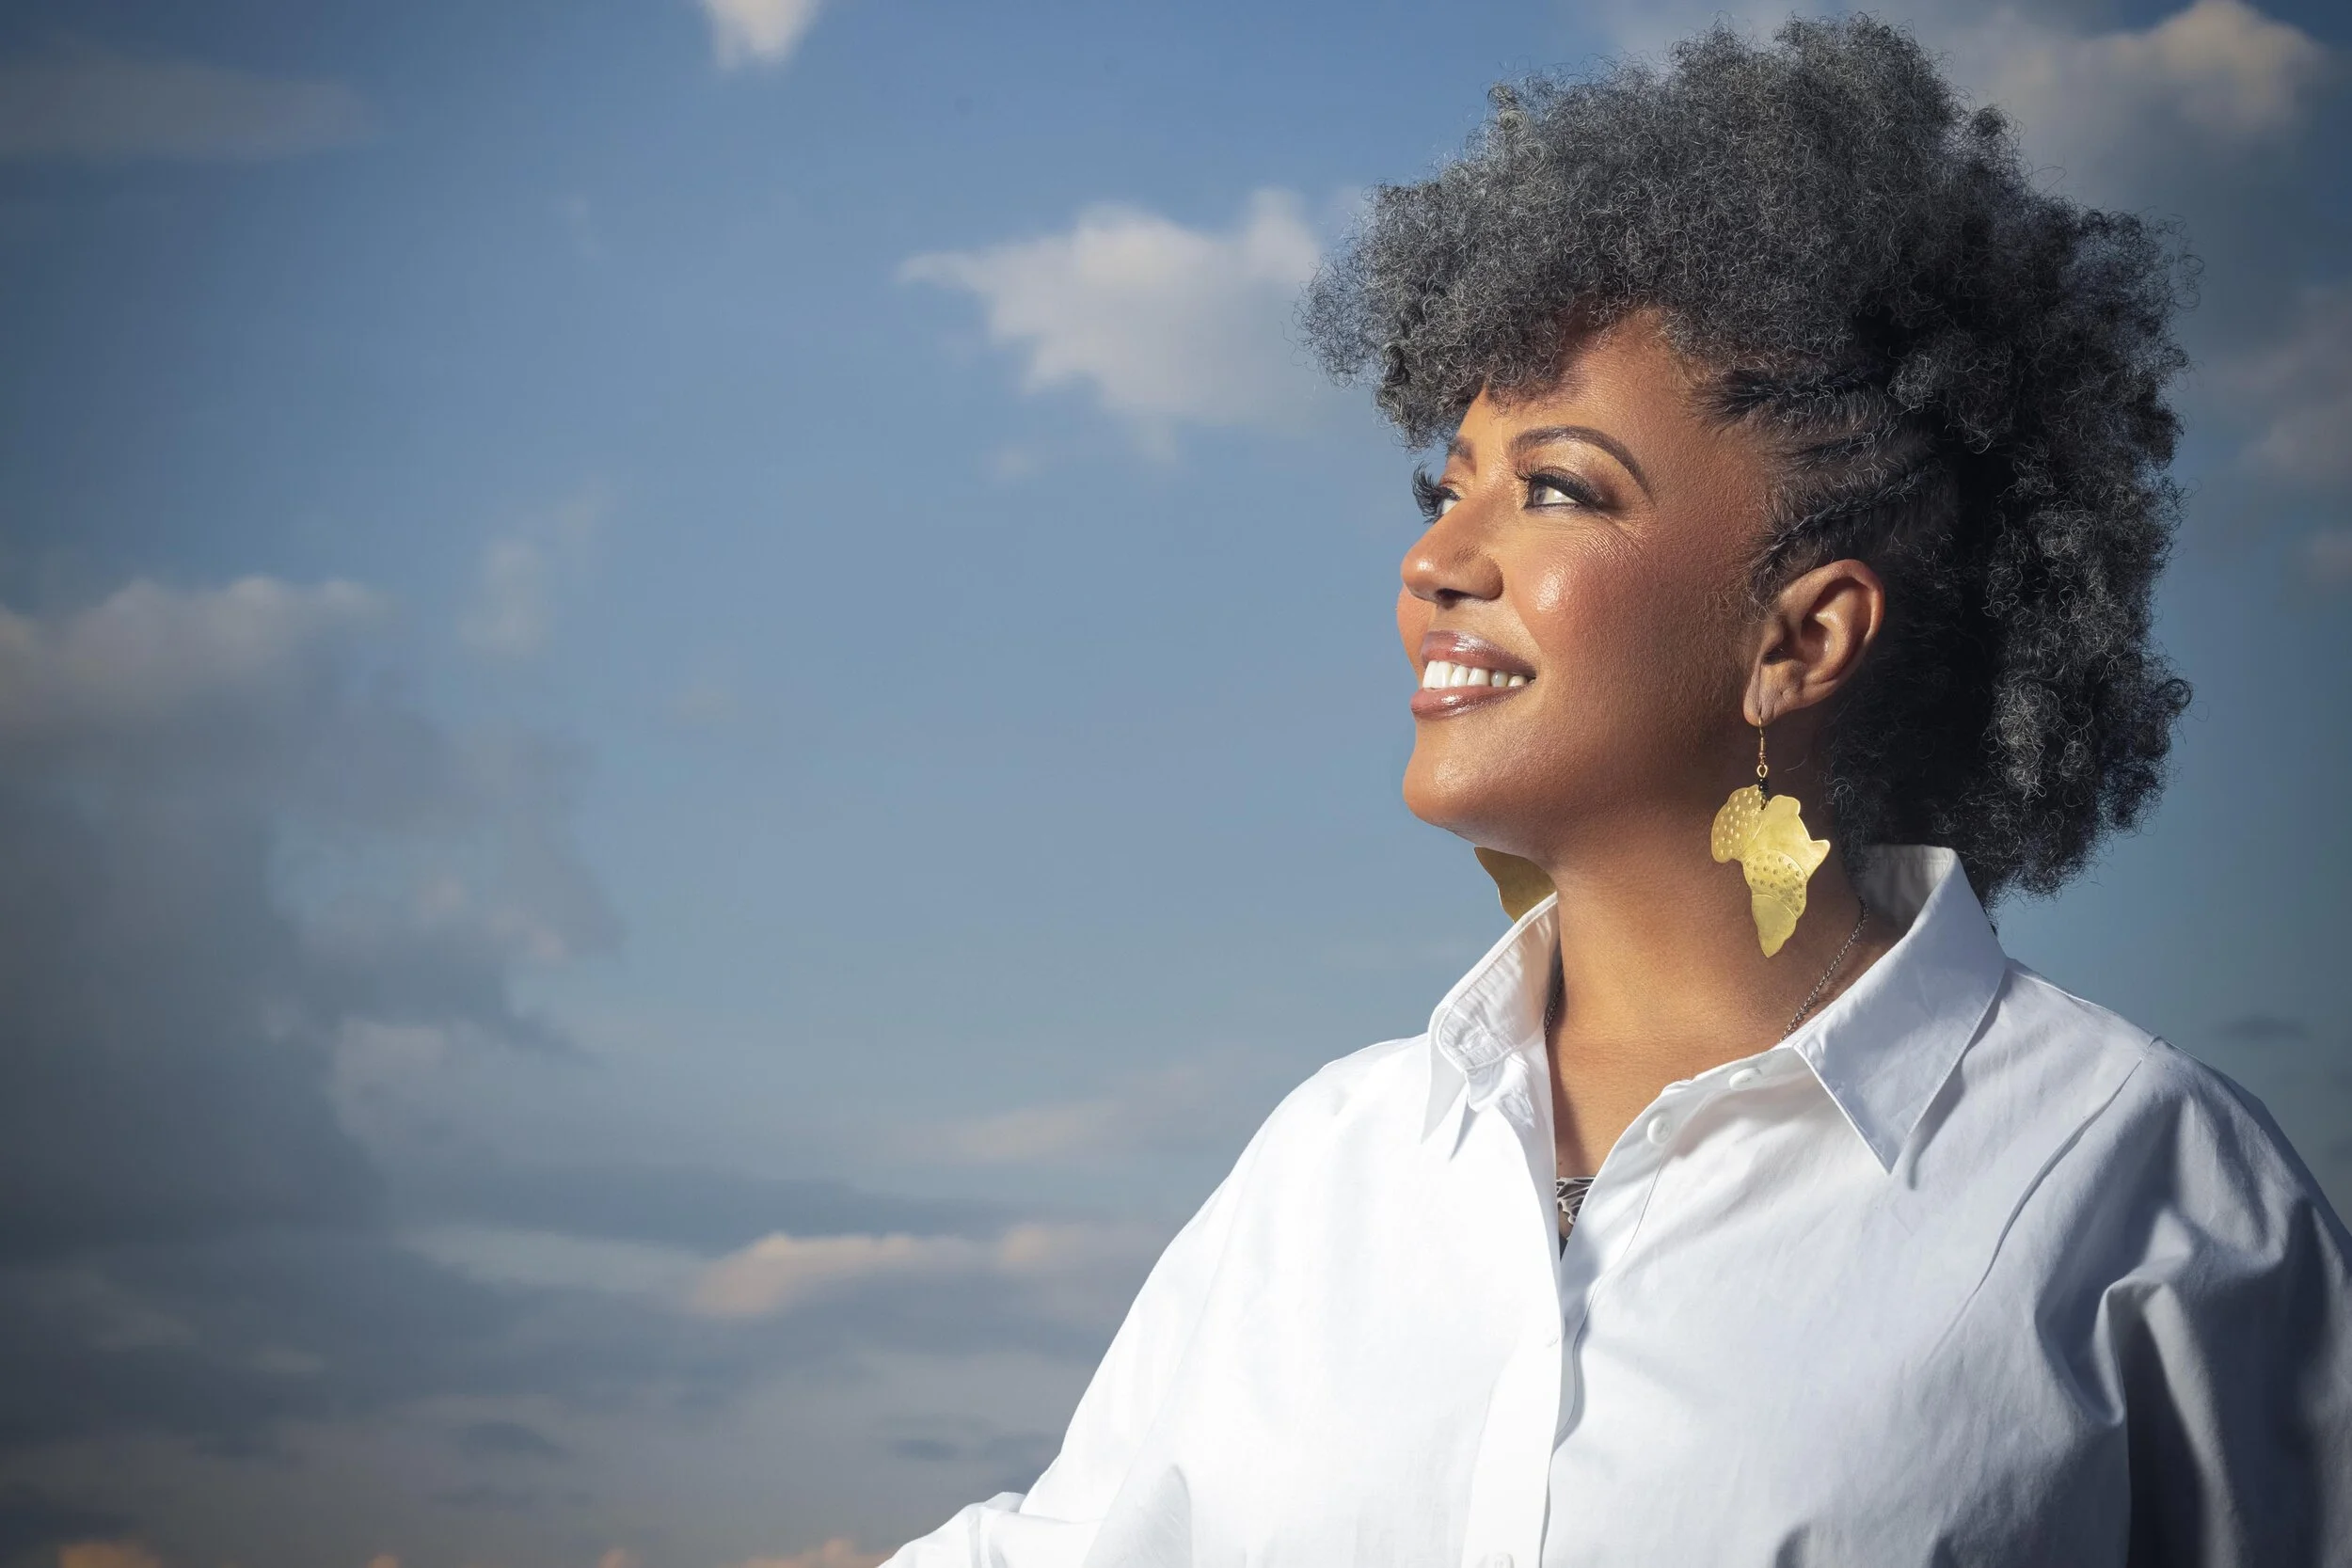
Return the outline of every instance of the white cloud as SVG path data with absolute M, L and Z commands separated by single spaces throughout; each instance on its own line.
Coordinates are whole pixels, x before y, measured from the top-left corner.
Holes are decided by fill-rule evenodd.
M 797 1236 L 776 1231 L 718 1258 L 681 1247 L 493 1225 L 453 1223 L 416 1227 L 404 1234 L 403 1244 L 431 1260 L 485 1284 L 587 1291 L 633 1298 L 700 1319 L 745 1323 L 782 1317 L 818 1299 L 880 1284 L 993 1280 L 1025 1287 L 1031 1308 L 1052 1316 L 1093 1320 L 1119 1313 L 1132 1295 L 1136 1267 L 1155 1255 L 1166 1235 L 1135 1225 L 1088 1222 L 1016 1224 L 992 1239 L 899 1233 Z
M 2197 0 L 2196 4 L 2143 32 L 2121 31 L 2089 40 L 2084 49 L 2109 79 L 2136 85 L 2174 107 L 2194 125 L 2233 139 L 2265 139 L 2294 131 L 2304 119 L 2315 90 L 2328 74 L 2329 51 L 2298 27 L 2267 17 L 2241 0 Z
M 971 1165 L 1005 1165 L 1080 1163 L 1143 1152 L 1183 1151 L 1216 1146 L 1263 1109 L 1236 1092 L 1232 1064 L 1187 1063 L 1138 1078 L 1105 1095 L 1016 1108 L 922 1129 L 914 1138 L 926 1156 Z
M 695 1312 L 722 1318 L 763 1317 L 780 1313 L 828 1289 L 880 1276 L 952 1273 L 976 1269 L 986 1258 L 981 1244 L 955 1237 L 918 1237 L 903 1234 L 797 1238 L 781 1232 L 771 1234 L 711 1265 L 695 1285 L 691 1299 Z
M 976 250 L 921 255 L 902 264 L 900 277 L 966 291 L 981 300 L 991 341 L 1018 348 L 1024 357 L 1023 385 L 1031 391 L 1070 385 L 1089 386 L 1108 409 L 1134 421 L 1150 441 L 1164 447 L 1175 423 L 1283 426 L 1298 423 L 1324 390 L 1291 346 L 1290 326 L 1297 293 L 1316 267 L 1320 247 L 1293 194 L 1266 189 L 1253 195 L 1239 224 L 1224 233 L 1191 229 L 1143 209 L 1107 204 L 1083 213 L 1070 230 Z
M 508 537 L 492 541 L 485 548 L 477 568 L 473 595 L 459 623 L 459 640 L 477 652 L 503 657 L 529 657 L 543 651 L 552 632 L 554 615 L 549 552 L 542 543 L 525 538 Z
M 686 1297 L 708 1264 L 707 1258 L 682 1248 L 499 1226 L 451 1224 L 417 1228 L 401 1238 L 410 1250 L 463 1275 L 491 1285 L 589 1291 L 669 1304 Z
M 254 576 L 215 590 L 181 590 L 137 579 L 78 613 L 47 623 L 0 607 L 0 739 L 16 748 L 67 751 L 151 741 L 160 731 L 278 721 L 310 695 L 323 673 L 320 655 L 381 620 L 388 607 L 377 595 L 346 581 L 303 586 Z
M 57 58 L 0 64 L 0 159 L 26 159 L 260 161 L 324 151 L 364 139 L 373 121 L 362 100 L 348 87 L 330 81 L 277 80 L 188 61 L 139 59 L 88 51 Z
M 557 627 L 560 588 L 578 576 L 611 504 L 606 491 L 592 484 L 549 514 L 487 543 L 477 564 L 470 597 L 461 613 L 457 629 L 460 642 L 476 653 L 499 659 L 527 660 L 546 652 Z
M 732 70 L 750 65 L 777 66 L 787 60 L 815 21 L 820 8 L 820 0 L 698 0 L 710 26 L 713 58 L 722 69 Z
M 2221 365 L 2216 377 L 2237 409 L 2253 413 L 2262 420 L 2259 432 L 2244 448 L 2244 462 L 2256 472 L 2296 484 L 2316 487 L 2352 483 L 2352 282 L 2305 290 L 2284 331 L 2272 345 Z
M 1981 99 L 2011 112 L 2032 154 L 2056 163 L 2092 187 L 2133 183 L 2186 153 L 2205 161 L 2286 139 L 2306 124 L 2319 89 L 2330 75 L 2330 52 L 2309 35 L 2236 0 L 2201 0 L 2146 29 L 2080 36 L 2009 7 L 1985 12 L 1935 10 L 1921 18 L 1924 32 L 1949 49 L 1957 75 Z
M 1048 1163 L 1097 1155 L 1120 1145 L 1120 1135 L 1132 1121 L 1133 1102 L 1122 1099 L 1109 1097 L 1016 1108 L 940 1128 L 935 1145 L 947 1159 L 980 1165 Z
M 950 1236 L 858 1235 L 799 1237 L 774 1232 L 708 1265 L 687 1296 L 690 1309 L 697 1315 L 723 1319 L 765 1318 L 786 1312 L 818 1296 L 881 1280 L 985 1275 L 1050 1283 L 1131 1261 L 1141 1249 L 1142 1239 L 1133 1227 L 1080 1224 L 1015 1226 L 992 1242 Z
M 0 1192 L 0 1230 L 66 1215 L 102 1243 L 125 1234 L 208 1234 L 247 1224 L 343 1222 L 374 1201 L 359 1132 L 413 1126 L 427 1139 L 447 1130 L 407 1115 L 415 1084 L 443 1070 L 453 1042 L 560 1043 L 560 1034 L 517 1005 L 511 988 L 520 968 L 609 943 L 615 923 L 568 835 L 570 766 L 561 744 L 497 727 L 457 732 L 406 703 L 376 628 L 389 617 L 385 600 L 348 581 L 304 585 L 262 577 L 189 589 L 135 579 L 85 609 L 29 614 L 0 605 L 0 836 L 13 896 L 0 899 L 0 951 L 40 955 L 14 976 L 20 1028 L 0 1058 L 0 1141 L 30 1162 L 21 1192 Z M 90 1160 L 88 1149 L 137 1148 L 137 1161 Z

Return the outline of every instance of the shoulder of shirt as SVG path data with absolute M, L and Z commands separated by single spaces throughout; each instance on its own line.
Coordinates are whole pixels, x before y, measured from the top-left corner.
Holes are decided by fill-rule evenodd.
M 1426 1034 L 1378 1042 L 1327 1063 L 1286 1095 L 1267 1119 L 1260 1137 L 1308 1134 L 1312 1128 L 1332 1126 L 1371 1106 L 1421 1105 L 1427 1087 L 1429 1041 Z
M 2314 1178 L 2260 1100 L 2226 1074 L 2122 1018 L 2012 960 L 2010 971 L 2017 1000 L 2027 1000 L 2070 1044 L 2122 1054 L 2129 1064 L 2114 1093 L 2085 1130 L 2088 1152 L 2107 1161 L 2130 1156 L 2137 1164 L 2156 1148 L 2172 1164 L 2198 1162 L 2197 1180 L 2184 1185 L 2203 1195 L 2204 1204 L 2277 1215 L 2290 1209 L 2313 1208 L 2343 1244 L 2349 1240 Z

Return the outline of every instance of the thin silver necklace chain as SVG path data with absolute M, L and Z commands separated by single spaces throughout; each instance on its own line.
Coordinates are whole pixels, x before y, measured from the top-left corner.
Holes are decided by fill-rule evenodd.
M 1855 925 L 1783 1032 L 1783 1038 L 1794 1031 L 1813 1008 L 1826 988 L 1838 973 L 1867 921 L 1870 911 L 1866 901 L 1858 899 L 1858 915 Z
M 1856 923 L 1783 1032 L 1784 1038 L 1794 1031 L 1815 1007 L 1825 989 L 1837 974 L 1867 923 L 1870 912 L 1867 901 L 1860 900 Z M 1555 1177 L 1555 1196 L 1563 1237 L 1572 1227 L 1596 1177 Z M 1547 1002 L 1543 1027 L 1547 1041 L 1556 1022 L 1563 990 L 1555 970 Z

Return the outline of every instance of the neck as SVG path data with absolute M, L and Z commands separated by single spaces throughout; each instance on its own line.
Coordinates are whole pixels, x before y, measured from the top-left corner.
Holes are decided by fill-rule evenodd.
M 1854 932 L 1861 904 L 1835 852 L 1812 876 L 1798 928 L 1775 956 L 1761 954 L 1741 867 L 1711 861 L 1704 824 L 1676 818 L 1611 832 L 1605 847 L 1585 846 L 1548 867 L 1558 894 L 1561 978 L 1560 1005 L 1550 1032 L 1555 1122 L 1564 1175 L 1589 1173 L 1623 1130 L 1665 1085 L 1770 1047 L 1785 1036 L 1790 1020 Z M 1864 927 L 1814 1004 L 1822 1007 L 1892 944 L 1895 933 L 1874 919 Z

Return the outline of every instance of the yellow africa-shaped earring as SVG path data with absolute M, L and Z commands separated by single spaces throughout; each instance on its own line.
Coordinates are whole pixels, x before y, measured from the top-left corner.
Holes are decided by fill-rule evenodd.
M 1763 726 L 1758 725 L 1757 783 L 1733 792 L 1714 817 L 1710 834 L 1711 856 L 1718 863 L 1736 859 L 1741 863 L 1761 949 L 1767 957 L 1776 954 L 1793 932 L 1805 906 L 1805 885 L 1831 850 L 1830 842 L 1809 838 L 1794 796 L 1768 796 L 1765 787 L 1769 775 Z
M 1474 849 L 1475 857 L 1495 883 L 1502 903 L 1508 918 L 1515 922 L 1556 890 L 1546 872 L 1531 862 L 1511 854 L 1481 847 Z

